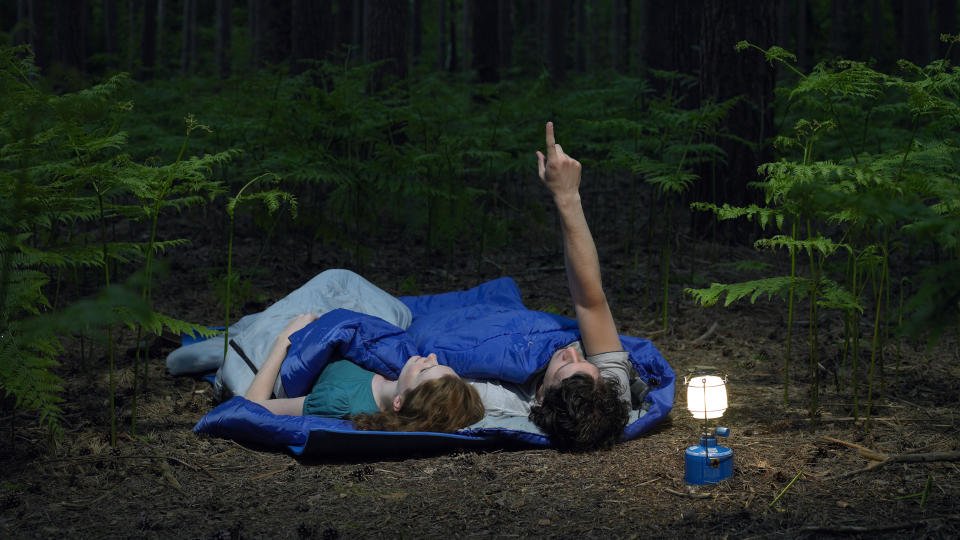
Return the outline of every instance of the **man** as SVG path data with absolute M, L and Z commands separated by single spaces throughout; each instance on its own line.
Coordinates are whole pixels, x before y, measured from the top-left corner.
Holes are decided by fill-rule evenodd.
M 620 438 L 628 419 L 631 396 L 629 386 L 631 365 L 628 353 L 624 351 L 602 285 L 597 251 L 584 214 L 580 198 L 581 164 L 565 153 L 560 145 L 555 142 L 553 124 L 549 121 L 546 125 L 546 155 L 537 150 L 539 176 L 551 194 L 561 220 L 566 273 L 581 338 L 554 352 L 545 368 L 523 384 L 480 383 L 476 384 L 489 414 L 508 416 L 526 415 L 550 438 L 552 444 L 561 449 L 578 451 L 608 448 Z

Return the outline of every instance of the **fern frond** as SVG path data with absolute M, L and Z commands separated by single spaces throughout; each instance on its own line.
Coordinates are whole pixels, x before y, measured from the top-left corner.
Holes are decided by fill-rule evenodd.
M 704 306 L 711 306 L 716 304 L 721 298 L 725 297 L 724 304 L 725 308 L 736 301 L 749 296 L 751 304 L 755 302 L 758 298 L 766 294 L 767 301 L 775 295 L 783 298 L 790 292 L 791 288 L 802 298 L 809 282 L 806 278 L 782 276 L 731 284 L 724 284 L 714 283 L 707 289 L 698 289 L 688 288 L 683 291 L 691 295 L 698 303 Z
M 772 249 L 785 248 L 791 251 L 798 251 L 803 250 L 809 253 L 815 250 L 825 257 L 831 256 L 839 249 L 851 250 L 850 246 L 844 243 L 836 243 L 830 238 L 819 236 L 808 239 L 794 239 L 788 236 L 782 235 L 777 235 L 770 238 L 758 239 L 754 245 L 758 248 L 768 248 Z
M 725 202 L 721 207 L 711 203 L 695 202 L 691 204 L 691 209 L 703 211 L 709 211 L 714 213 L 718 220 L 722 220 L 736 219 L 744 217 L 748 220 L 756 219 L 763 229 L 772 221 L 775 223 L 778 229 L 782 229 L 785 217 L 783 209 L 760 207 L 754 204 L 744 207 L 734 207 Z

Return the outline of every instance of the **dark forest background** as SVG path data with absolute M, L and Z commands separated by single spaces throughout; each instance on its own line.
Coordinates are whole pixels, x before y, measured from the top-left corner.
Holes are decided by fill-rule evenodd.
M 921 66 L 943 56 L 949 45 L 937 37 L 957 32 L 957 1 L 948 0 L 747 0 L 732 2 L 701 0 L 329 0 L 325 1 L 209 0 L 7 0 L 0 12 L 0 28 L 8 28 L 11 42 L 30 44 L 37 62 L 56 89 L 76 89 L 118 71 L 129 72 L 139 81 L 191 77 L 242 79 L 265 69 L 296 76 L 326 60 L 352 65 L 382 62 L 369 79 L 374 89 L 408 76 L 413 84 L 424 73 L 448 73 L 463 81 L 481 83 L 529 79 L 548 72 L 552 84 L 560 87 L 571 78 L 591 74 L 615 73 L 653 80 L 655 71 L 675 72 L 693 77 L 682 89 L 683 105 L 693 109 L 706 99 L 718 102 L 744 95 L 725 123 L 731 133 L 757 145 L 750 152 L 746 146 L 726 142 L 729 171 L 719 197 L 736 203 L 752 197 L 745 187 L 757 164 L 770 157 L 768 144 L 775 132 L 774 87 L 777 75 L 790 75 L 770 68 L 760 56 L 735 53 L 733 44 L 745 39 L 762 47 L 778 45 L 796 54 L 797 68 L 806 72 L 818 62 L 837 57 L 868 62 L 879 71 L 890 72 L 901 57 Z M 661 92 L 667 83 L 660 81 L 654 88 Z
M 837 372 L 852 379 L 855 415 L 862 362 L 882 362 L 882 345 L 907 336 L 935 340 L 957 328 L 960 293 L 960 250 L 957 125 L 960 120 L 956 0 L 672 0 L 210 0 L 9 0 L 0 4 L 0 226 L 0 383 L 14 408 L 38 411 L 40 424 L 57 429 L 62 379 L 54 372 L 68 347 L 80 348 L 75 368 L 90 373 L 92 356 L 109 363 L 111 400 L 116 346 L 123 339 L 134 339 L 132 424 L 138 390 L 148 387 L 149 335 L 188 332 L 200 321 L 182 321 L 156 308 L 160 280 L 176 274 L 164 258 L 172 250 L 207 248 L 196 269 L 223 307 L 225 325 L 266 301 L 257 285 L 271 279 L 264 255 L 292 236 L 299 247 L 282 254 L 314 265 L 318 253 L 361 272 L 380 261 L 385 244 L 430 261 L 430 271 L 491 268 L 500 274 L 524 271 L 512 261 L 557 261 L 556 221 L 533 174 L 545 120 L 556 122 L 559 143 L 585 164 L 584 202 L 604 257 L 605 279 L 616 309 L 639 305 L 666 330 L 684 300 L 707 305 L 762 298 L 782 299 L 788 328 L 784 358 L 790 363 L 793 322 L 801 311 L 809 322 L 832 316 L 843 324 Z M 817 407 L 825 342 L 813 324 L 806 334 L 812 416 Z M 765 254 L 749 260 L 721 260 L 715 248 L 705 268 L 697 243 L 753 245 Z M 396 291 L 420 293 L 418 274 L 396 275 Z M 234 234 L 254 248 L 234 265 Z M 722 285 L 711 271 L 734 269 Z

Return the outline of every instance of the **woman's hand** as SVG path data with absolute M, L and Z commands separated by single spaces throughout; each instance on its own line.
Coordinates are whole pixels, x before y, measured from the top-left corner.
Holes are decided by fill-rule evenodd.
M 277 338 L 288 340 L 291 335 L 303 328 L 318 318 L 320 316 L 310 313 L 298 315 L 291 320 Z
M 578 197 L 581 174 L 581 163 L 564 153 L 560 145 L 555 142 L 553 126 L 552 122 L 547 122 L 545 132 L 547 156 L 537 150 L 539 176 L 559 204 L 573 197 Z

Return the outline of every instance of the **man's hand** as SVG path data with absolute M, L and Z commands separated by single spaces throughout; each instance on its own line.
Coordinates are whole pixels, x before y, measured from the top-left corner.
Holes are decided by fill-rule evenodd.
M 547 156 L 537 150 L 539 176 L 558 203 L 579 195 L 579 188 L 581 176 L 581 163 L 564 153 L 562 147 L 555 142 L 553 122 L 547 122 L 545 131 Z

